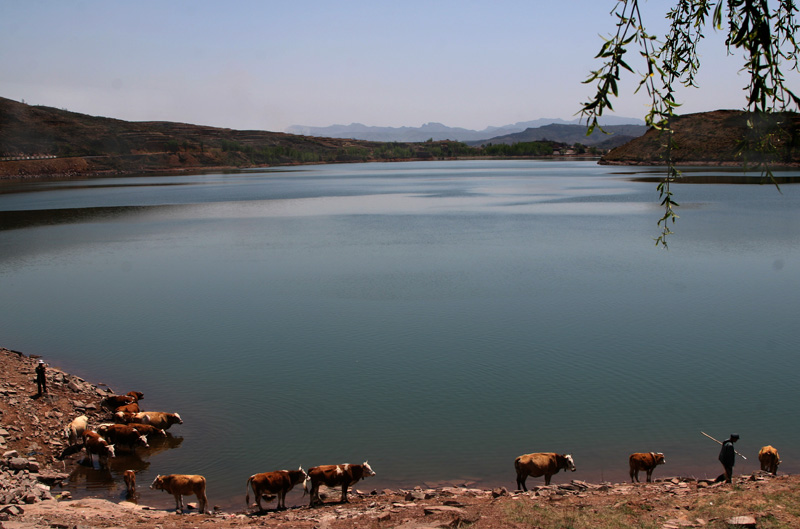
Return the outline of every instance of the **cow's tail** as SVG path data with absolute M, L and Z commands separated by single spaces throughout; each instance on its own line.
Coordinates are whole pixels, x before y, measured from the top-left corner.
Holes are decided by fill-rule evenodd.
M 255 476 L 256 475 L 251 475 L 248 479 L 246 483 L 246 505 L 249 509 L 250 502 L 249 501 L 249 497 L 250 485 Z

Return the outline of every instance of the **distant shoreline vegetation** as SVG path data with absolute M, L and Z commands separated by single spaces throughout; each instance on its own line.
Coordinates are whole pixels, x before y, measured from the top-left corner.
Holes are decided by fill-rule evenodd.
M 600 163 L 627 165 L 664 165 L 664 141 L 658 130 L 652 129 L 637 137 L 645 127 L 624 124 L 606 140 L 594 145 L 583 127 L 576 125 L 551 125 L 491 139 L 480 143 L 430 139 L 420 142 L 380 141 L 296 135 L 269 131 L 237 130 L 170 122 L 133 122 L 85 115 L 49 107 L 28 105 L 0 97 L 0 179 L 115 174 L 140 174 L 216 170 L 324 163 L 381 162 L 469 159 L 507 159 L 564 156 L 600 157 Z M 791 166 L 800 163 L 800 115 L 793 113 L 775 114 L 776 126 L 773 136 L 776 149 L 767 156 L 753 150 L 747 124 L 750 116 L 741 111 L 715 111 L 677 117 L 675 121 L 672 158 L 678 164 L 745 165 L 761 162 Z
M 237 130 L 170 122 L 131 122 L 76 113 L 50 107 L 29 105 L 0 97 L 0 178 L 58 177 L 97 174 L 143 174 L 157 172 L 196 171 L 268 166 L 327 163 L 531 157 L 579 154 L 602 154 L 606 149 L 581 144 L 577 136 L 567 141 L 542 138 L 513 142 L 505 138 L 482 145 L 472 145 L 459 141 L 430 139 L 422 142 L 379 141 L 294 135 L 279 132 Z

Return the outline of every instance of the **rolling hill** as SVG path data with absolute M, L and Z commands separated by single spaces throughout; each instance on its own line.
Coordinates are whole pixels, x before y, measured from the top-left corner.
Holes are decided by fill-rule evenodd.
M 763 129 L 775 141 L 775 150 L 766 154 L 755 149 L 759 134 L 747 124 L 757 118 L 749 113 L 737 110 L 718 110 L 710 112 L 690 114 L 676 117 L 673 125 L 674 131 L 672 157 L 676 164 L 715 165 L 727 165 L 756 164 L 764 160 L 775 165 L 795 165 L 800 163 L 800 114 L 788 112 L 768 114 L 763 123 Z M 602 157 L 600 163 L 626 165 L 655 165 L 664 164 L 666 149 L 666 139 L 657 129 L 651 129 L 646 134 L 612 150 Z
M 246 131 L 170 122 L 131 122 L 109 118 L 92 116 L 44 106 L 33 106 L 0 97 L 0 176 L 17 177 L 40 175 L 95 173 L 127 173 L 294 164 L 446 158 L 474 153 L 468 146 L 458 142 L 390 143 L 303 136 L 267 131 Z M 34 161 L 31 157 L 47 157 Z
M 524 131 L 490 138 L 478 141 L 467 142 L 468 145 L 478 146 L 489 144 L 512 144 L 521 142 L 544 141 L 554 141 L 570 145 L 578 143 L 588 146 L 592 146 L 604 149 L 609 149 L 623 144 L 646 133 L 649 128 L 644 125 L 612 125 L 604 126 L 605 134 L 597 129 L 589 136 L 585 135 L 587 129 L 585 125 L 554 123 L 535 128 L 528 128 Z

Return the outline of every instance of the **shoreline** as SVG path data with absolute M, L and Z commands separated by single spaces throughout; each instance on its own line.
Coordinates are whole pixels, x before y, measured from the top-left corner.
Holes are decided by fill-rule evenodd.
M 275 169 L 289 167 L 324 165 L 336 165 L 362 163 L 394 163 L 444 161 L 501 160 L 570 160 L 599 162 L 600 156 L 585 154 L 579 155 L 540 156 L 506 158 L 486 156 L 463 156 L 432 159 L 428 158 L 412 158 L 377 160 L 295 162 L 269 165 L 215 165 L 211 166 L 197 165 L 176 167 L 171 166 L 125 169 L 110 169 L 98 170 L 92 169 L 86 158 L 81 157 L 20 161 L 8 161 L 0 162 L 0 182 L 14 182 L 64 180 L 91 178 L 199 174 L 219 172 L 234 172 L 257 169 Z M 53 164 L 63 166 L 59 169 L 53 169 Z
M 711 494 L 758 494 L 763 487 L 786 487 L 800 500 L 800 476 L 781 474 L 775 477 L 759 471 L 749 475 L 738 475 L 735 487 L 703 479 L 663 477 L 664 469 L 658 470 L 653 483 L 587 483 L 559 473 L 551 486 L 543 486 L 540 479 L 529 479 L 530 492 L 509 491 L 504 487 L 487 489 L 470 486 L 418 486 L 407 488 L 375 490 L 370 481 L 362 481 L 352 487 L 350 504 L 338 503 L 339 491 L 329 491 L 324 505 L 308 509 L 301 488 L 295 487 L 287 497 L 289 509 L 277 512 L 271 502 L 263 514 L 252 508 L 220 509 L 210 494 L 209 515 L 175 515 L 171 495 L 164 493 L 157 496 L 157 501 L 138 505 L 125 500 L 123 485 L 115 483 L 117 500 L 95 497 L 108 495 L 87 487 L 75 495 L 58 486 L 81 474 L 77 453 L 61 461 L 56 457 L 66 445 L 61 433 L 65 423 L 78 414 L 86 414 L 94 424 L 106 419 L 107 413 L 99 407 L 99 399 L 114 392 L 103 384 L 94 384 L 54 367 L 48 367 L 48 395 L 37 398 L 33 370 L 39 357 L 0 347 L 0 364 L 6 375 L 0 386 L 0 414 L 5 434 L 0 440 L 0 447 L 5 455 L 3 465 L 9 467 L 11 452 L 16 452 L 18 465 L 24 463 L 25 467 L 3 472 L 4 479 L 32 479 L 39 482 L 34 488 L 39 497 L 26 497 L 0 504 L 0 520 L 3 528 L 41 527 L 85 525 L 88 520 L 91 527 L 130 526 L 151 529 L 183 526 L 185 520 L 207 519 L 219 527 L 244 527 L 254 524 L 270 527 L 353 527 L 357 519 L 368 527 L 386 527 L 405 520 L 429 521 L 442 520 L 447 524 L 471 523 L 475 527 L 495 528 L 508 527 L 508 512 L 529 503 L 559 510 L 571 505 L 616 506 L 625 502 L 657 502 L 661 498 L 677 498 L 684 502 Z M 138 483 L 138 490 L 146 490 L 149 483 Z M 197 503 L 192 495 L 184 502 Z M 28 525 L 12 525 L 17 520 Z

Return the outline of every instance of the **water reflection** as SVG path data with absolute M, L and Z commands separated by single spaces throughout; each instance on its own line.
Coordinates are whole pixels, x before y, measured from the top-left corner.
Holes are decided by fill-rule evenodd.
M 137 474 L 145 472 L 150 468 L 151 464 L 150 458 L 165 451 L 178 448 L 185 439 L 167 434 L 167 437 L 156 437 L 148 441 L 150 448 L 137 447 L 135 451 L 127 451 L 117 452 L 115 457 L 109 458 L 106 467 L 95 469 L 88 457 L 80 457 L 77 461 L 74 470 L 70 473 L 66 488 L 73 491 L 100 492 L 110 493 L 123 488 L 122 495 L 126 494 L 123 478 L 125 470 L 132 470 Z
M 66 209 L 13 211 L 0 211 L 0 231 L 20 229 L 34 227 L 87 222 L 110 221 L 126 215 L 138 213 L 151 208 L 146 206 L 127 206 L 123 207 L 101 207 Z
M 685 184 L 729 184 L 752 185 L 777 184 L 779 185 L 800 183 L 800 176 L 774 176 L 774 182 L 768 178 L 758 175 L 746 174 L 741 173 L 706 174 L 698 175 L 683 173 L 676 181 L 676 183 Z M 663 173 L 662 176 L 640 176 L 632 178 L 633 181 L 658 183 L 663 180 Z
M 166 437 L 152 436 L 152 438 L 148 437 L 149 448 L 138 448 L 137 451 L 141 454 L 149 458 L 166 451 L 177 448 L 180 446 L 184 439 L 183 437 L 175 437 L 171 434 L 167 433 Z

